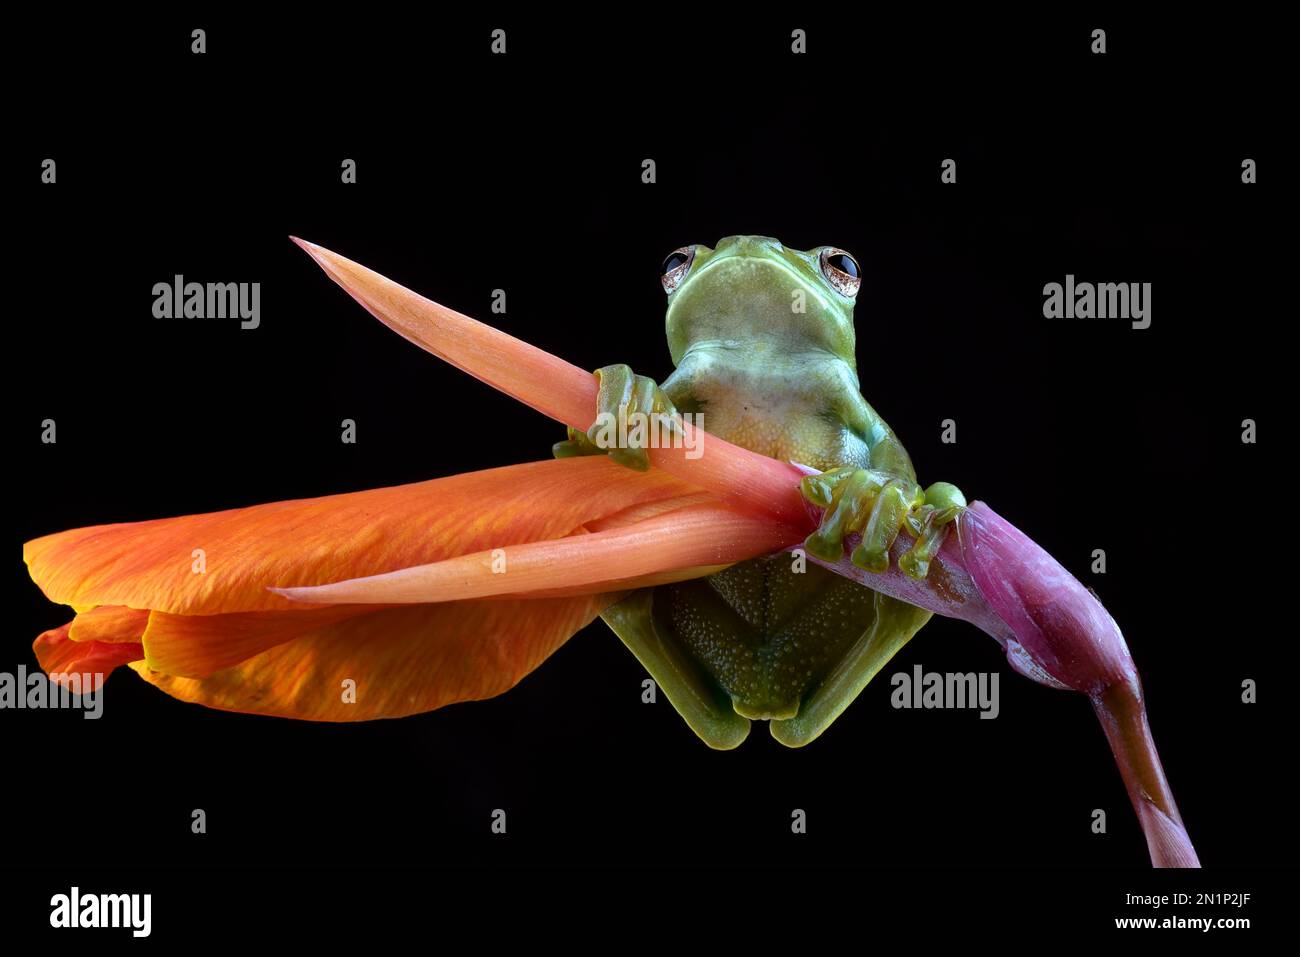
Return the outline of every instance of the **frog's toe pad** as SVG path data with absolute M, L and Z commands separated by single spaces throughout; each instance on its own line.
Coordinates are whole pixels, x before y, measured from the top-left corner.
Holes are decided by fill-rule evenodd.
M 802 492 L 811 502 L 826 509 L 819 528 L 806 539 L 804 545 L 809 554 L 826 561 L 837 561 L 843 557 L 845 536 L 855 532 L 862 534 L 862 542 L 854 552 L 852 561 L 870 570 L 883 571 L 888 564 L 888 549 L 900 531 L 911 507 L 921 501 L 920 489 L 907 480 L 881 471 L 849 467 L 844 467 L 804 478 L 801 483 Z
M 825 509 L 819 528 L 804 541 L 806 552 L 824 561 L 837 562 L 843 557 L 845 537 L 856 532 L 862 538 L 850 557 L 853 564 L 877 574 L 888 570 L 890 550 L 905 526 L 918 540 L 900 560 L 900 568 L 911 577 L 921 579 L 927 576 L 929 563 L 942 544 L 949 525 L 967 502 L 959 489 L 949 483 L 936 483 L 924 491 L 910 479 L 875 470 L 844 467 L 803 478 L 800 489 L 809 501 Z
M 906 574 L 915 579 L 923 579 L 927 576 L 930 562 L 943 544 L 950 526 L 967 504 L 964 494 L 953 484 L 939 481 L 926 490 L 924 503 L 909 516 L 907 522 L 917 540 L 912 548 L 899 559 L 899 566 Z
M 602 367 L 594 372 L 597 382 L 597 404 L 595 420 L 585 433 L 569 427 L 567 441 L 558 443 L 552 448 L 557 458 L 575 455 L 607 454 L 619 464 L 639 470 L 647 470 L 650 464 L 647 449 L 655 444 L 656 436 L 674 434 L 680 427 L 676 420 L 677 410 L 671 401 L 652 379 L 634 374 L 630 367 L 621 364 Z
M 572 427 L 567 428 L 568 439 L 554 444 L 552 448 L 553 456 L 557 458 L 597 455 L 605 454 L 605 450 L 600 448 L 593 443 L 584 432 Z

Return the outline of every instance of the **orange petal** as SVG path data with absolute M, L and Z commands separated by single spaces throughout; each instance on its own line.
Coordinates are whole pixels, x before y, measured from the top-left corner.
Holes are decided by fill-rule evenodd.
M 585 431 L 595 419 L 597 387 L 593 375 L 547 352 L 421 296 L 378 273 L 318 245 L 292 237 L 330 277 L 378 319 L 410 341 L 499 390 L 565 424 Z M 805 535 L 815 527 L 797 487 L 803 474 L 790 465 L 750 451 L 710 435 L 697 435 L 692 423 L 682 423 L 688 440 L 683 447 L 650 449 L 651 463 L 728 501 L 764 512 L 788 523 L 805 525 Z M 697 447 L 700 455 L 689 459 L 686 448 Z
M 711 493 L 702 491 L 652 502 L 640 503 L 608 516 L 585 523 L 583 527 L 588 531 L 595 532 L 625 526 L 648 519 L 667 512 L 695 505 L 717 503 L 717 497 Z
M 206 678 L 175 677 L 150 670 L 143 661 L 131 665 L 141 676 L 174 697 L 218 709 L 324 721 L 352 721 L 396 717 L 428 711 L 454 702 L 492 697 L 511 688 L 619 596 L 594 595 L 577 598 L 457 602 L 371 611 L 319 629 Z M 345 700 L 349 679 L 355 691 L 354 704 Z
M 222 669 L 234 666 L 271 648 L 331 624 L 372 611 L 370 606 L 347 605 L 343 606 L 317 606 L 305 611 L 261 611 L 211 615 L 176 615 L 164 612 L 153 612 L 143 633 L 144 661 L 150 669 L 176 676 L 206 677 Z
M 593 375 L 530 344 L 427 299 L 369 269 L 310 242 L 291 237 L 338 284 L 381 322 L 418 346 L 556 420 L 585 430 L 595 418 L 597 387 Z
M 802 532 L 764 517 L 716 504 L 690 506 L 603 531 L 482 552 L 378 575 L 315 587 L 275 589 L 281 594 L 300 601 L 331 603 L 427 603 L 505 595 L 524 595 L 541 590 L 553 595 L 572 588 L 575 593 L 625 589 L 694 576 L 694 567 L 723 565 L 777 551 L 800 540 Z M 693 569 L 686 576 L 676 574 L 679 569 Z
M 302 607 L 267 590 L 271 586 L 311 585 L 371 575 L 486 549 L 564 536 L 582 525 L 637 505 L 699 492 L 657 469 L 642 474 L 595 456 L 529 463 L 394 487 L 318 498 L 279 502 L 193 516 L 75 529 L 27 542 L 23 552 L 33 578 L 52 601 L 77 607 L 116 605 L 190 615 L 298 608 Z M 195 574 L 195 550 L 202 549 L 207 571 Z
M 149 612 L 116 605 L 105 605 L 80 612 L 71 624 L 68 636 L 72 641 L 98 641 L 110 643 L 130 642 L 139 643 L 149 621 Z
M 93 689 L 99 689 L 102 678 L 119 666 L 143 658 L 143 649 L 139 642 L 107 642 L 91 640 L 75 641 L 68 636 L 74 622 L 44 632 L 33 642 L 33 649 L 41 668 L 55 681 L 65 681 L 61 676 L 87 673 L 99 676 L 92 683 Z

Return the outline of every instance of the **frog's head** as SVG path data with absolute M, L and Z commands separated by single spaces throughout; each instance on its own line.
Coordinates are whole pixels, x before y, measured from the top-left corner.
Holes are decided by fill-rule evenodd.
M 855 337 L 852 312 L 861 279 L 856 260 L 839 248 L 827 246 L 805 251 L 788 249 L 775 239 L 757 236 L 735 236 L 722 239 L 714 249 L 701 245 L 679 248 L 664 261 L 661 280 L 668 297 L 667 335 L 674 365 L 692 348 L 701 345 L 755 349 L 758 355 L 775 348 L 787 353 L 814 350 L 828 351 L 854 366 Z

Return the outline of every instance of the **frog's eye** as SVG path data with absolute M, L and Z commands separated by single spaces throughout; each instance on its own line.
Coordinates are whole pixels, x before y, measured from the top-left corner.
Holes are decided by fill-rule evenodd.
M 859 266 L 854 258 L 843 250 L 829 246 L 821 253 L 821 269 L 824 276 L 833 288 L 846 297 L 852 298 L 857 295 L 861 283 Z
M 670 294 L 678 287 L 688 271 L 694 258 L 695 252 L 695 246 L 678 248 L 666 258 L 661 269 L 661 282 L 665 292 Z

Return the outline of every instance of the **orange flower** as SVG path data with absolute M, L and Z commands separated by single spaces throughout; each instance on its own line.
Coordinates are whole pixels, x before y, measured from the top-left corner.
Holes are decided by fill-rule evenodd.
M 105 672 L 124 663 L 171 695 L 217 708 L 325 720 L 357 720 L 404 715 L 501 693 L 513 685 L 629 588 L 706 573 L 732 562 L 784 546 L 792 533 L 766 519 L 742 512 L 660 470 L 638 473 L 596 456 L 536 462 L 395 487 L 176 518 L 72 530 L 30 541 L 23 551 L 32 577 L 50 599 L 79 610 L 73 622 L 39 636 L 34 649 L 47 672 Z M 326 603 L 304 604 L 276 591 L 396 572 L 414 566 L 433 570 L 448 585 L 436 601 L 398 607 L 402 597 L 373 601 L 340 595 Z M 355 702 L 345 702 L 339 688 L 347 678 L 356 682 Z M 567 546 L 578 562 L 548 566 Z M 665 516 L 681 517 L 679 528 L 664 536 Z
M 809 514 L 797 492 L 799 474 L 786 465 L 716 441 L 706 462 L 685 463 L 681 450 L 655 450 L 650 472 L 635 472 L 597 456 L 536 462 L 396 487 L 177 518 L 70 530 L 28 542 L 23 552 L 33 578 L 51 600 L 76 609 L 74 621 L 40 635 L 33 648 L 47 673 L 107 673 L 123 663 L 174 697 L 217 708 L 322 720 L 360 720 L 409 714 L 505 692 L 608 606 L 632 588 L 697 576 L 798 542 L 808 531 Z M 460 368 L 563 421 L 585 429 L 595 414 L 595 381 L 590 374 L 497 330 L 437 305 L 358 265 L 310 244 L 299 242 L 330 275 L 390 327 Z M 354 700 L 345 701 L 341 688 L 354 681 Z

